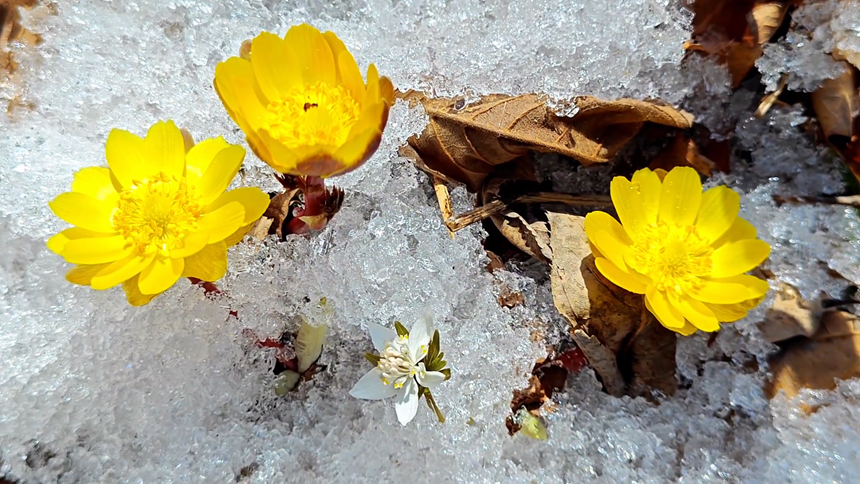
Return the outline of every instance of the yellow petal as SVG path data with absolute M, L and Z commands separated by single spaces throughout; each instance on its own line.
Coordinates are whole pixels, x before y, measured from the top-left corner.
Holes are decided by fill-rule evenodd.
M 383 115 L 387 107 L 385 103 L 381 101 L 375 101 L 363 106 L 358 119 L 350 129 L 347 139 L 352 139 L 369 130 L 382 131 L 382 121 Z
M 663 182 L 659 210 L 659 221 L 669 222 L 684 226 L 693 224 L 699 211 L 702 195 L 702 187 L 699 174 L 692 167 L 675 167 L 667 174 Z
M 757 232 L 754 226 L 745 220 L 737 216 L 729 228 L 720 238 L 713 242 L 712 247 L 718 248 L 726 244 L 748 239 L 755 239 L 757 236 Z
M 685 294 L 679 296 L 674 293 L 668 293 L 670 302 L 674 307 L 678 308 L 685 318 L 697 328 L 706 332 L 712 332 L 720 329 L 719 323 L 716 317 L 706 304 L 696 300 Z
M 254 77 L 253 69 L 250 61 L 237 57 L 232 57 L 227 60 L 217 64 L 215 70 L 214 87 L 222 102 L 231 118 L 238 124 L 243 131 L 248 132 L 248 124 L 242 117 L 242 112 L 238 96 L 235 90 L 234 79 L 242 77 L 252 81 Z
M 184 237 L 182 246 L 174 248 L 169 251 L 169 256 L 172 258 L 183 258 L 191 256 L 204 248 L 209 243 L 210 233 L 204 229 L 199 229 L 199 230 Z
M 382 134 L 380 130 L 373 128 L 349 140 L 342 146 L 337 151 L 334 155 L 334 159 L 340 161 L 339 166 L 332 167 L 321 165 L 317 168 L 318 176 L 327 177 L 346 173 L 357 168 L 370 158 L 380 144 Z
M 336 84 L 342 84 L 342 78 L 338 62 L 339 56 L 341 52 L 348 51 L 345 45 L 337 36 L 334 32 L 328 31 L 322 34 L 323 38 L 326 40 L 332 53 L 332 56 L 336 65 Z
M 204 140 L 192 147 L 186 156 L 186 175 L 189 185 L 197 186 L 197 182 L 201 179 L 218 153 L 224 149 L 230 146 L 221 136 Z
M 234 92 L 238 101 L 240 119 L 244 122 L 245 126 L 240 125 L 245 133 L 250 139 L 257 140 L 256 132 L 262 125 L 267 112 L 264 102 L 256 92 L 255 81 L 251 79 L 237 77 L 232 79 Z
M 366 75 L 367 79 L 366 83 L 365 94 L 362 104 L 363 109 L 380 101 L 380 94 L 379 77 L 378 72 L 374 64 L 370 63 L 368 67 Z
M 77 171 L 74 175 L 74 179 L 72 183 L 72 191 L 88 195 L 99 200 L 113 199 L 117 194 L 112 182 L 109 168 L 99 167 L 89 167 Z
M 254 224 L 252 223 L 241 227 L 235 232 L 225 239 L 223 240 L 227 247 L 230 247 L 237 244 L 243 240 L 253 226 Z
M 226 189 L 235 177 L 239 170 L 244 159 L 245 151 L 242 147 L 236 145 L 232 145 L 220 151 L 210 165 L 200 182 L 199 189 L 200 203 L 205 205 L 210 203 L 219 197 Z
M 602 275 L 618 286 L 628 291 L 638 294 L 645 294 L 647 286 L 639 280 L 633 275 L 620 269 L 608 259 L 604 258 L 595 258 L 595 262 L 596 266 Z
M 684 327 L 675 329 L 676 328 L 672 328 L 673 331 L 675 331 L 684 336 L 688 336 L 696 332 L 697 330 L 696 326 L 695 326 L 689 322 L 686 322 Z
M 676 308 L 671 305 L 667 296 L 664 292 L 658 291 L 653 285 L 647 288 L 645 295 L 646 306 L 659 321 L 664 326 L 670 329 L 677 330 L 685 327 L 686 322 L 681 312 Z
M 601 211 L 595 211 L 587 214 L 585 219 L 584 226 L 587 235 L 589 239 L 598 249 L 603 256 L 609 259 L 619 268 L 624 271 L 628 270 L 624 259 L 624 255 L 632 244 L 632 242 L 619 222 L 609 214 Z
M 111 216 L 117 205 L 81 193 L 73 192 L 66 192 L 55 198 L 49 205 L 54 214 L 63 220 L 78 227 L 98 232 L 114 232 Z
M 336 78 L 336 68 L 331 48 L 321 33 L 313 27 L 307 24 L 290 27 L 285 37 L 286 44 L 295 52 L 298 62 L 296 69 L 301 72 L 304 83 L 309 84 L 320 82 L 335 86 Z
M 74 227 L 62 231 L 49 239 L 46 244 L 48 249 L 60 255 L 68 241 L 78 239 L 104 237 L 110 237 L 116 235 L 115 233 L 109 233 L 95 232 L 90 230 Z
M 658 168 L 654 170 L 654 172 L 658 177 L 661 183 L 662 183 L 668 173 L 665 169 L 659 168 Z
M 697 290 L 691 290 L 689 293 L 692 297 L 704 303 L 720 304 L 735 304 L 750 299 L 764 295 L 767 291 L 767 282 L 749 275 L 741 275 L 732 277 L 719 279 L 706 280 L 701 288 Z
M 771 248 L 766 242 L 755 239 L 747 239 L 725 245 L 714 251 L 711 257 L 712 264 L 712 268 L 710 276 L 714 278 L 721 278 L 728 277 L 744 273 L 756 267 L 764 261 L 769 255 Z
M 178 127 L 171 121 L 159 121 L 150 128 L 144 140 L 144 154 L 148 163 L 149 174 L 154 174 L 162 172 L 168 175 L 180 177 L 184 174 L 185 162 L 185 144 L 184 139 Z
M 760 298 L 767 294 L 770 288 L 767 281 L 747 274 L 743 274 L 739 275 L 717 279 L 712 279 L 712 281 L 743 285 L 747 290 L 748 294 L 748 298 L 741 302 L 748 304 L 750 300 Z M 751 308 L 758 304 L 759 301 L 749 307 Z M 731 304 L 735 302 L 725 302 L 725 304 Z
M 96 238 L 82 238 L 74 240 L 69 240 L 64 246 L 60 255 L 68 262 L 78 264 L 98 264 L 107 262 L 111 262 L 127 257 L 132 251 L 132 247 L 126 247 L 125 238 L 119 235 Z
M 357 64 L 352 55 L 348 51 L 344 50 L 338 54 L 337 59 L 341 81 L 356 102 L 362 102 L 365 94 L 366 88 Z
M 242 225 L 248 225 L 259 219 L 268 207 L 270 201 L 270 197 L 259 189 L 255 187 L 244 187 L 225 192 L 220 196 L 205 209 L 206 213 L 211 212 L 231 202 L 238 202 L 243 205 L 245 212 L 245 218 Z
M 209 213 L 205 214 L 200 218 L 199 223 L 201 230 L 206 230 L 209 234 L 209 244 L 213 244 L 221 241 L 233 234 L 242 225 L 245 218 L 245 212 L 242 204 L 234 201 L 227 204 Z
M 157 294 L 146 295 L 142 293 L 139 288 L 139 275 L 137 275 L 132 278 L 123 282 L 122 287 L 126 295 L 128 303 L 132 306 L 141 306 L 149 303 Z
M 260 130 L 258 134 L 263 143 L 266 147 L 271 156 L 267 159 L 263 159 L 275 170 L 281 173 L 300 175 L 296 169 L 298 162 L 298 158 L 295 152 L 281 143 L 281 142 L 275 139 L 265 130 Z
M 130 132 L 118 129 L 113 129 L 108 136 L 106 144 L 106 158 L 112 174 L 123 188 L 127 188 L 136 180 L 142 180 L 148 176 L 148 166 L 144 153 L 144 140 Z
M 78 265 L 66 273 L 65 279 L 72 283 L 80 285 L 90 285 L 92 278 L 105 267 L 111 263 L 104 263 L 102 264 L 88 264 Z
M 171 287 L 180 277 L 184 269 L 184 259 L 174 259 L 159 255 L 146 267 L 140 272 L 138 287 L 141 293 L 145 295 L 152 295 L 162 293 Z
M 630 180 L 634 186 L 638 186 L 641 193 L 642 211 L 648 223 L 653 225 L 657 223 L 662 187 L 661 180 L 657 174 L 649 169 L 645 168 L 636 171 Z
M 646 227 L 656 222 L 656 213 L 654 209 L 655 203 L 653 199 L 660 197 L 653 194 L 659 182 L 655 174 L 649 170 L 641 170 L 636 173 L 637 177 L 636 184 L 623 177 L 615 177 L 610 184 L 610 194 L 622 225 L 625 231 L 632 239 L 636 239 L 636 234 Z
M 150 264 L 156 254 L 146 255 L 133 254 L 123 259 L 118 260 L 104 267 L 91 281 L 91 285 L 94 289 L 101 290 L 113 287 L 139 274 L 144 268 Z
M 732 304 L 714 304 L 704 303 L 714 314 L 718 321 L 723 322 L 734 322 L 741 319 L 746 316 L 749 310 L 744 303 Z
M 732 225 L 737 218 L 740 207 L 740 198 L 737 193 L 725 186 L 719 186 L 710 189 L 702 195 L 701 204 L 696 221 L 696 227 L 698 234 L 707 240 L 713 242 L 720 238 Z
M 183 273 L 183 277 L 194 277 L 206 281 L 214 281 L 220 279 L 226 273 L 227 267 L 227 244 L 223 241 L 217 243 L 208 245 L 202 250 L 192 256 L 185 259 L 185 267 Z
M 394 87 L 391 81 L 387 77 L 381 76 L 379 82 L 380 98 L 386 101 L 386 104 L 389 106 L 393 105 L 395 93 L 394 92 Z
M 302 77 L 298 67 L 298 60 L 292 50 L 286 50 L 284 40 L 277 35 L 267 32 L 263 32 L 253 40 L 252 47 L 251 64 L 257 81 L 263 93 L 270 102 L 279 98 L 281 94 L 293 86 L 302 84 Z

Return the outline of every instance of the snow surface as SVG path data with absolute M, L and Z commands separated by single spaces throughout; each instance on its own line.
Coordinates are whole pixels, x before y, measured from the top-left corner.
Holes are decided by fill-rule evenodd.
M 747 88 L 732 95 L 725 70 L 702 58 L 680 62 L 692 15 L 673 1 L 508 0 L 158 1 L 60 1 L 53 16 L 37 10 L 25 15 L 46 41 L 36 49 L 17 52 L 28 87 L 0 86 L 0 98 L 22 94 L 36 109 L 18 110 L 0 123 L 0 287 L 0 475 L 17 482 L 515 482 L 857 482 L 856 464 L 860 459 L 860 384 L 850 380 L 831 392 L 806 392 L 801 398 L 828 404 L 808 417 L 792 401 L 764 399 L 765 357 L 773 349 L 754 329 L 764 309 L 722 331 L 710 347 L 702 334 L 680 340 L 677 359 L 682 391 L 659 402 L 606 396 L 589 369 L 572 378 L 548 419 L 550 438 L 546 443 L 507 435 L 504 423 L 513 389 L 523 387 L 534 360 L 545 353 L 529 336 L 535 328 L 557 337 L 566 324 L 553 308 L 546 271 L 533 264 L 510 265 L 511 272 L 487 274 L 479 227 L 468 228 L 451 241 L 443 228 L 427 177 L 395 153 L 426 121 L 422 110 L 395 104 L 381 149 L 362 169 L 335 180 L 348 191 L 345 206 L 325 231 L 311 238 L 244 243 L 230 250 L 230 272 L 219 284 L 226 294 L 213 302 L 185 280 L 144 308 L 129 308 L 120 289 L 99 292 L 65 282 L 66 263 L 45 249 L 45 239 L 64 225 L 49 212 L 46 201 L 68 189 L 74 170 L 104 162 L 104 140 L 113 126 L 141 134 L 158 119 L 172 119 L 201 139 L 221 135 L 244 146 L 241 134 L 224 111 L 211 85 L 214 66 L 263 29 L 283 34 L 290 25 L 305 21 L 338 33 L 364 67 L 371 61 L 400 88 L 450 94 L 546 92 L 560 101 L 575 95 L 658 97 L 683 105 L 720 136 L 737 137 L 742 148 L 733 161 L 733 173 L 715 179 L 743 192 L 743 213 L 775 249 L 767 268 L 811 297 L 824 290 L 836 295 L 846 285 L 826 274 L 829 266 L 858 282 L 858 218 L 854 211 L 833 206 L 776 207 L 770 196 L 835 193 L 843 189 L 837 161 L 798 130 L 804 116 L 800 107 L 776 107 L 761 121 L 750 116 L 758 100 Z M 424 406 L 408 428 L 398 425 L 391 403 L 351 399 L 346 392 L 369 367 L 362 355 L 371 348 L 365 323 L 412 322 L 427 311 L 433 314 L 454 376 L 433 394 L 449 420 L 441 426 Z M 244 327 L 272 337 L 297 328 L 296 314 L 322 319 L 314 304 L 323 296 L 334 304 L 330 335 L 320 361 L 329 369 L 284 398 L 273 393 L 272 352 L 251 346 L 241 334 Z M 237 185 L 276 186 L 268 168 L 250 154 Z M 495 296 L 502 281 L 523 291 L 527 304 L 510 310 L 499 307 Z M 474 200 L 460 188 L 453 193 L 458 211 L 468 208 Z

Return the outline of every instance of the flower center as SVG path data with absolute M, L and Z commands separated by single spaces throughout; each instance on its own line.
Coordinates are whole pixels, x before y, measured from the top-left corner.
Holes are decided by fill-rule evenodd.
M 263 119 L 263 125 L 269 131 L 270 135 L 291 149 L 303 146 L 323 145 L 340 146 L 346 141 L 350 129 L 357 120 L 360 113 L 360 106 L 348 91 L 341 85 L 333 86 L 319 82 L 294 87 L 277 99 L 269 103 L 266 114 Z
M 184 246 L 184 236 L 197 230 L 198 224 L 203 208 L 198 202 L 198 198 L 187 186 L 185 180 L 161 172 L 141 181 L 136 181 L 127 189 L 120 193 L 118 207 L 113 216 L 112 221 L 115 228 L 129 243 L 137 247 L 140 254 L 150 253 L 155 250 L 168 251 L 173 248 Z
M 387 343 L 385 348 L 380 354 L 380 359 L 377 366 L 382 373 L 382 380 L 385 385 L 393 383 L 395 388 L 401 388 L 406 381 L 414 376 L 417 370 L 416 366 L 409 357 L 407 344 L 408 340 L 408 336 L 401 336 L 397 340 Z
M 697 233 L 694 226 L 682 226 L 670 223 L 660 222 L 656 226 L 651 225 L 638 234 L 631 251 L 625 261 L 636 271 L 650 277 L 659 291 L 673 290 L 680 293 L 701 287 L 703 278 L 709 275 L 712 267 L 711 256 L 713 249 L 708 242 Z

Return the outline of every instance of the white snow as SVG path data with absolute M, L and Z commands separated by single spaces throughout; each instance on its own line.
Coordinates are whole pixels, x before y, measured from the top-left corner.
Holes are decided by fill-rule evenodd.
M 860 456 L 860 385 L 846 381 L 834 392 L 806 392 L 802 398 L 829 403 L 809 417 L 790 401 L 764 399 L 765 355 L 773 349 L 754 329 L 764 310 L 722 331 L 709 348 L 706 334 L 680 340 L 677 358 L 682 391 L 659 402 L 606 396 L 590 370 L 575 376 L 548 418 L 548 442 L 508 436 L 504 423 L 513 389 L 525 386 L 529 370 L 544 348 L 528 338 L 535 323 L 556 339 L 567 323 L 553 310 L 546 272 L 531 264 L 510 266 L 515 273 L 488 274 L 478 226 L 447 237 L 427 177 L 397 155 L 397 147 L 426 124 L 423 110 L 395 104 L 381 148 L 364 167 L 334 181 L 348 190 L 345 206 L 326 230 L 314 236 L 241 244 L 231 250 L 229 274 L 218 284 L 226 293 L 214 301 L 184 280 L 145 308 L 129 308 L 120 289 L 99 292 L 65 282 L 66 263 L 45 248 L 45 240 L 64 225 L 49 212 L 46 201 L 68 189 L 74 170 L 104 163 L 104 138 L 114 126 L 141 134 L 158 119 L 172 119 L 201 139 L 221 135 L 244 146 L 243 136 L 224 111 L 211 85 L 215 64 L 238 52 L 241 41 L 265 30 L 281 34 L 300 21 L 339 34 L 363 67 L 372 62 L 401 89 L 421 89 L 438 95 L 543 92 L 561 100 L 577 95 L 660 97 L 689 109 L 713 129 L 740 120 L 734 135 L 750 156 L 734 158 L 733 173 L 715 179 L 743 192 L 743 213 L 775 249 L 767 268 L 811 297 L 822 289 L 836 293 L 846 284 L 827 275 L 827 264 L 857 281 L 858 218 L 855 211 L 825 206 L 775 207 L 771 194 L 811 195 L 843 189 L 837 161 L 798 130 L 802 108 L 774 108 L 764 120 L 750 118 L 756 101 L 744 90 L 732 95 L 725 72 L 706 59 L 680 64 L 691 15 L 671 0 L 535 0 L 372 0 L 78 1 L 56 3 L 57 15 L 25 14 L 45 43 L 17 52 L 27 89 L 0 85 L 0 100 L 21 93 L 36 106 L 0 120 L 0 476 L 19 482 L 411 482 L 851 482 Z M 440 426 L 425 405 L 407 428 L 398 425 L 391 402 L 356 401 L 346 393 L 369 366 L 362 354 L 372 348 L 364 324 L 412 323 L 424 312 L 432 312 L 454 377 L 433 393 L 449 421 Z M 254 347 L 241 335 L 244 327 L 270 337 L 298 329 L 296 314 L 319 317 L 314 304 L 324 296 L 337 308 L 320 362 L 329 368 L 285 398 L 274 395 L 271 351 Z M 250 154 L 238 184 L 276 188 L 268 167 Z M 495 302 L 499 279 L 523 291 L 527 304 L 508 310 Z M 473 202 L 464 190 L 454 190 L 455 204 L 462 211 Z

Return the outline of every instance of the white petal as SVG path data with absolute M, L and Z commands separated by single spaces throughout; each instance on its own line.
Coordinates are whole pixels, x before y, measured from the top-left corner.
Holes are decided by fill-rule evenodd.
M 420 371 L 416 373 L 416 377 L 419 384 L 427 388 L 431 388 L 437 385 L 445 380 L 445 376 L 443 373 L 436 371 Z
M 378 400 L 388 398 L 398 393 L 393 384 L 386 385 L 382 382 L 381 373 L 378 368 L 374 368 L 363 376 L 353 387 L 349 392 L 350 395 L 356 398 L 371 400 Z
M 387 342 L 395 341 L 398 337 L 395 331 L 375 323 L 367 323 L 369 333 L 370 333 L 374 347 L 378 352 L 382 352 L 385 348 Z
M 418 362 L 426 355 L 427 349 L 431 339 L 430 331 L 432 324 L 432 320 L 428 317 L 421 317 L 413 326 L 410 330 L 408 343 L 409 355 L 413 362 Z
M 400 389 L 400 393 L 395 403 L 395 409 L 399 422 L 404 426 L 408 424 L 417 414 L 418 404 L 418 385 L 413 378 L 409 378 L 406 384 Z

